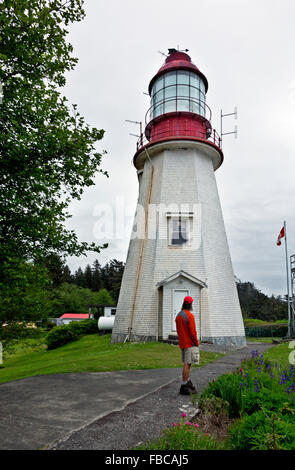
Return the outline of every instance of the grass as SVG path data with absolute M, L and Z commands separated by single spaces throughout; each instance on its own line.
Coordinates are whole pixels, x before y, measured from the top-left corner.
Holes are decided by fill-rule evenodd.
M 289 348 L 289 342 L 285 342 L 271 348 L 263 353 L 265 359 L 268 359 L 283 366 L 284 367 L 289 368 L 290 364 L 289 359 L 290 354 L 295 348 Z
M 283 338 L 273 337 L 275 338 L 269 337 L 246 337 L 247 344 L 249 342 L 257 342 L 272 343 L 272 339 L 276 340 L 280 340 Z
M 163 431 L 161 436 L 157 439 L 146 444 L 142 444 L 133 449 L 136 450 L 223 450 L 225 447 L 224 443 L 209 435 L 201 431 L 191 423 L 182 421 L 181 423 L 174 423 L 173 427 Z
M 5 344 L 4 348 L 4 367 L 0 369 L 0 383 L 6 382 L 36 375 L 81 372 L 105 372 L 119 370 L 165 368 L 182 368 L 181 356 L 179 347 L 158 342 L 138 343 L 125 343 L 110 344 L 111 335 L 100 336 L 96 335 L 87 335 L 78 340 L 51 351 L 45 349 L 44 341 L 40 339 L 40 343 L 36 340 L 20 340 L 14 347 L 14 351 L 5 353 Z M 218 359 L 223 354 L 201 351 L 200 367 Z
M 288 320 L 281 320 L 271 321 L 269 322 L 264 320 L 249 318 L 244 318 L 244 325 L 245 327 L 254 326 L 281 325 L 288 325 Z
M 18 339 L 2 340 L 4 360 L 5 360 L 13 356 L 21 355 L 26 352 L 41 351 L 46 349 L 45 338 L 46 334 L 44 333 L 43 335 L 37 338 L 28 338 Z

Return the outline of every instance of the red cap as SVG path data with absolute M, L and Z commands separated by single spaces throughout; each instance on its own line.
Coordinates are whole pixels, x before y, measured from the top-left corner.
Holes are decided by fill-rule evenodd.
M 187 296 L 184 298 L 184 302 L 191 303 L 193 302 L 193 298 L 189 296 Z

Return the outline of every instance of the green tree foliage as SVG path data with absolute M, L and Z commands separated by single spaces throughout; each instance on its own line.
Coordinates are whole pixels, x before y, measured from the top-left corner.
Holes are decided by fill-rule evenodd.
M 98 260 L 95 260 L 93 264 L 92 271 L 92 288 L 94 291 L 98 291 L 102 288 L 103 284 L 101 277 L 101 265 Z
M 0 281 L 0 321 L 23 320 L 36 320 L 40 318 L 45 318 L 50 316 L 52 312 L 52 305 L 51 290 L 52 282 L 49 277 L 46 268 L 40 265 L 37 266 L 27 262 L 14 258 L 8 262 L 4 261 L 1 270 L 5 282 Z
M 83 272 L 80 266 L 76 271 L 72 279 L 72 282 L 81 287 L 85 287 L 94 291 L 100 291 L 101 289 L 105 289 L 110 292 L 112 298 L 117 302 L 120 290 L 121 283 L 124 270 L 124 263 L 115 259 L 112 259 L 102 267 L 98 260 L 95 260 L 92 267 L 88 264 Z
M 249 282 L 237 282 L 237 288 L 241 307 L 244 318 L 253 318 L 268 321 L 282 320 L 287 318 L 287 302 L 283 300 L 280 296 L 276 297 L 273 296 L 269 297 L 257 289 L 255 287 L 253 283 Z
M 92 289 L 93 285 L 92 278 L 92 270 L 90 265 L 88 264 L 85 269 L 84 274 L 86 285 L 87 288 Z
M 72 278 L 71 275 L 70 270 L 61 257 L 57 254 L 51 253 L 37 263 L 40 265 L 44 265 L 47 270 L 49 276 L 52 281 L 52 286 L 53 288 L 57 287 L 66 282 L 71 282 Z
M 117 301 L 119 296 L 120 288 L 123 274 L 124 270 L 124 263 L 115 259 L 113 259 L 103 267 L 101 271 L 101 275 L 103 282 L 104 287 L 111 292 L 112 297 Z
M 85 17 L 82 0 L 5 0 L 0 3 L 0 81 L 3 85 L 4 97 L 0 110 L 0 162 L 1 166 L 0 185 L 0 261 L 16 257 L 28 260 L 37 260 L 53 252 L 79 256 L 90 250 L 99 252 L 101 247 L 93 243 L 79 242 L 75 233 L 65 229 L 63 223 L 70 216 L 66 211 L 71 199 L 80 199 L 84 188 L 94 184 L 94 176 L 100 169 L 102 154 L 95 149 L 96 144 L 103 136 L 104 131 L 89 126 L 77 110 L 76 104 L 71 108 L 67 100 L 58 90 L 66 84 L 65 74 L 75 67 L 77 59 L 72 57 L 73 46 L 66 41 L 69 24 L 80 21 Z
M 114 303 L 113 299 L 110 293 L 105 289 L 103 289 L 96 293 L 95 294 L 96 304 L 111 305 L 115 304 Z
M 80 287 L 74 284 L 69 284 L 65 283 L 54 290 L 53 295 L 53 308 L 55 316 L 59 316 L 65 313 L 88 313 L 88 306 L 95 304 L 113 304 L 114 302 L 109 292 L 104 289 L 98 292 L 94 292 L 87 288 Z

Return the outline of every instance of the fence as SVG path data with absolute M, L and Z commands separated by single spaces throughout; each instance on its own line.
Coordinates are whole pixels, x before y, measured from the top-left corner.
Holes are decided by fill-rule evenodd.
M 247 337 L 283 337 L 287 336 L 288 332 L 288 326 L 286 325 L 267 325 L 263 326 L 255 326 L 245 327 L 245 332 Z

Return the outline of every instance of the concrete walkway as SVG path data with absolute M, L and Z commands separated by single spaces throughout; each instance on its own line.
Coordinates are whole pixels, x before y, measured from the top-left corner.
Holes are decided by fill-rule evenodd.
M 158 436 L 162 429 L 179 420 L 181 411 L 186 411 L 190 415 L 196 411 L 192 406 L 190 397 L 178 395 L 181 369 L 152 369 L 150 370 L 137 370 L 102 373 L 78 373 L 42 375 L 6 383 L 0 385 L 0 449 L 20 450 L 25 449 L 94 449 L 98 450 L 121 449 L 129 449 L 141 442 L 145 442 Z M 237 367 L 243 359 L 250 356 L 252 348 L 262 352 L 271 346 L 270 344 L 254 343 L 244 348 L 226 355 L 215 362 L 201 368 L 193 368 L 191 376 L 199 391 L 205 387 L 208 382 L 222 374 Z M 217 350 L 212 346 L 202 345 L 200 349 Z

